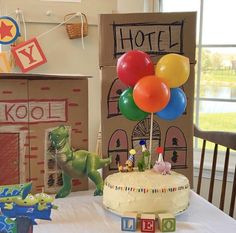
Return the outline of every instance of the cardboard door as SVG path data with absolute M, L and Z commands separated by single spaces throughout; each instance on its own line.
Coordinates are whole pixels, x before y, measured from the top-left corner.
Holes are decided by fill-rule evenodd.
M 19 183 L 19 134 L 17 133 L 0 133 L 0 172 L 1 170 L 0 179 L 0 185 L 16 184 Z
M 3 75 L 0 80 L 0 148 L 0 185 L 3 182 L 7 184 L 18 183 L 22 183 L 28 181 L 30 176 L 29 171 L 29 146 L 30 144 L 28 132 L 28 109 L 27 80 L 20 78 L 16 78 L 14 74 L 12 77 L 5 76 Z M 6 178 L 8 180 L 3 180 Z

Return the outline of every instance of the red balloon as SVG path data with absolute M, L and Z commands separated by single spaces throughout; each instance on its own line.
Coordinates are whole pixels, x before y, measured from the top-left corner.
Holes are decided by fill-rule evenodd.
M 154 66 L 149 56 L 149 55 L 144 52 L 137 50 L 133 50 L 124 54 L 118 59 L 117 66 L 117 73 L 120 80 L 125 84 L 131 87 L 133 87 L 141 78 L 145 76 L 152 75 L 155 73 L 154 68 Z
M 133 90 L 133 97 L 136 104 L 140 109 L 146 112 L 150 113 L 160 111 L 166 107 L 170 99 L 170 90 L 166 84 L 157 77 L 153 75 L 154 76 L 148 76 L 144 77 L 138 81 Z

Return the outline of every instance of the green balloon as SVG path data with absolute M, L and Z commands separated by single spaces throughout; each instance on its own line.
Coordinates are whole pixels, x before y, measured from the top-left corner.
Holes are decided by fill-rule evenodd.
M 147 117 L 148 113 L 143 111 L 137 107 L 137 106 L 134 101 L 133 96 L 133 89 L 131 88 L 127 88 L 121 95 L 119 101 L 119 107 L 122 114 L 128 119 L 133 121 L 137 121 L 142 120 Z

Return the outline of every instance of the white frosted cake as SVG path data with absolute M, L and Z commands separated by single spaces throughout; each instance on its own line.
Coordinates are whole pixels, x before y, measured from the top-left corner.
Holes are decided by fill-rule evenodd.
M 139 171 L 117 173 L 110 175 L 105 179 L 103 197 L 103 203 L 106 208 L 116 213 L 121 214 L 128 212 L 149 213 L 163 213 L 167 212 L 176 214 L 185 210 L 189 204 L 189 180 L 184 176 L 171 170 L 171 174 L 163 175 L 152 170 L 147 170 L 143 172 L 137 172 Z

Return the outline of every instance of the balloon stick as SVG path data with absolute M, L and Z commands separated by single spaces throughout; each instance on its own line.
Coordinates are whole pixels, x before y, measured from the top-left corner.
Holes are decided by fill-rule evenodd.
M 152 142 L 153 128 L 153 115 L 154 115 L 152 111 L 151 115 L 151 119 L 150 132 L 149 148 L 150 157 L 149 160 L 149 166 L 148 164 L 149 170 L 151 166 L 151 162 L 152 148 Z

